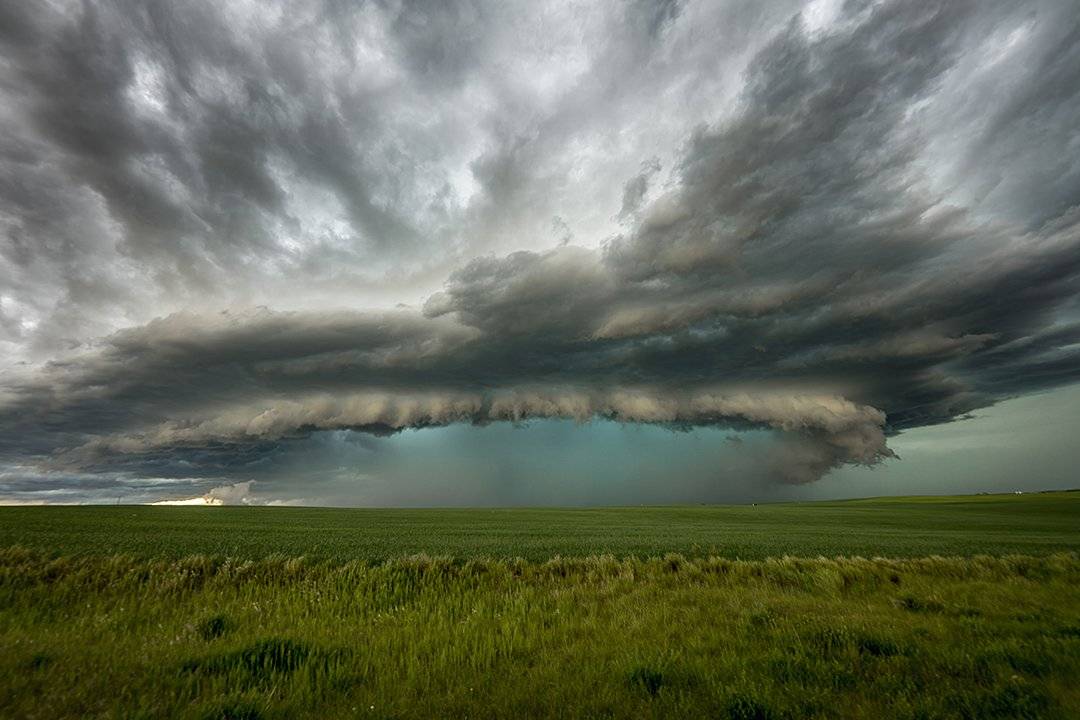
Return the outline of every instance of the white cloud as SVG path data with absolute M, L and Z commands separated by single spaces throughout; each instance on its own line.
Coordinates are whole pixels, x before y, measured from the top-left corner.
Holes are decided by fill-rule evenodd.
M 256 505 L 264 503 L 256 498 L 250 493 L 255 481 L 250 480 L 213 488 L 203 495 L 189 498 L 169 500 L 162 500 L 149 503 L 151 505 L 174 506 L 212 506 L 235 505 Z

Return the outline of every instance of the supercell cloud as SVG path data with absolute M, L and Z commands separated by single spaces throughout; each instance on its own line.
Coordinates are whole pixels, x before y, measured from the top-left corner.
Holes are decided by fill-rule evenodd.
M 951 422 L 1007 398 L 1080 381 L 1080 15 L 1073 2 L 895 2 L 371 3 L 136 3 L 91 1 L 7 4 L 0 14 L 0 496 L 63 499 L 100 487 L 141 502 L 171 487 L 218 502 L 248 494 L 294 447 L 327 434 L 347 444 L 415 428 L 557 419 L 768 431 L 775 445 L 762 461 L 773 480 L 804 484 L 846 464 L 873 465 L 893 456 L 887 438 L 907 429 Z

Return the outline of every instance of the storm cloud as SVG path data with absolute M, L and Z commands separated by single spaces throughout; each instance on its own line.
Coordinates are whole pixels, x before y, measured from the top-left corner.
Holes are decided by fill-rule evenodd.
M 0 231 L 0 343 L 7 350 L 0 393 L 0 490 L 16 495 L 37 488 L 150 478 L 189 483 L 198 495 L 265 476 L 290 450 L 325 432 L 379 438 L 407 429 L 550 419 L 768 431 L 775 443 L 761 461 L 774 480 L 806 484 L 843 465 L 874 465 L 894 456 L 887 438 L 907 429 L 950 422 L 1014 396 L 1080 381 L 1080 34 L 1080 14 L 1070 2 L 816 2 L 543 5 L 296 2 L 277 6 L 101 2 L 6 7 L 0 27 Z

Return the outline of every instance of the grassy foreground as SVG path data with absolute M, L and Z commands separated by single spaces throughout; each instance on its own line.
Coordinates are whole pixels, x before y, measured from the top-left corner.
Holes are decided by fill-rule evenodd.
M 1076 718 L 1080 708 L 1080 492 L 1026 495 L 894 499 L 733 507 L 628 508 L 588 510 L 346 510 L 287 508 L 84 507 L 0 508 L 0 718 L 189 718 L 196 720 L 313 718 L 702 717 L 756 720 L 810 718 Z
M 470 717 L 957 718 L 1073 718 L 1080 715 L 1080 558 L 1074 555 L 907 559 L 781 559 L 753 561 L 667 557 L 648 560 L 597 557 L 540 562 L 413 557 L 376 564 L 319 562 L 281 557 L 243 561 L 195 557 L 151 560 L 120 556 L 52 557 L 27 549 L 0 550 L 0 716 L 15 718 L 111 717 L 116 718 Z
M 791 503 L 748 506 L 642 507 L 590 509 L 464 509 L 386 510 L 254 507 L 0 507 L 0 547 L 18 545 L 60 554 L 95 554 L 128 553 L 143 557 L 179 557 L 202 554 L 258 559 L 276 553 L 324 559 L 377 561 L 420 553 L 468 558 L 521 558 L 542 561 L 552 557 L 609 554 L 642 558 L 676 552 L 692 557 L 718 556 L 751 559 L 793 555 L 814 557 L 844 555 L 903 557 L 1015 553 L 1036 555 L 1064 551 L 1080 551 L 1080 491 L 1036 494 L 875 499 L 837 502 Z

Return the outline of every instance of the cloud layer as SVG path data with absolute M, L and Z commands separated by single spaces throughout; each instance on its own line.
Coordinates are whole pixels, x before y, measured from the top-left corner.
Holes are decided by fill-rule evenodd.
M 1005 398 L 1080 380 L 1080 18 L 1069 2 L 818 2 L 800 9 L 784 3 L 643 3 L 553 8 L 543 6 L 298 3 L 267 11 L 246 6 L 92 3 L 8 8 L 0 33 L 6 129 L 0 135 L 0 262 L 0 341 L 9 349 L 0 401 L 0 460 L 34 474 L 227 479 L 256 478 L 279 449 L 314 434 L 347 429 L 378 436 L 409 428 L 550 418 L 770 430 L 778 438 L 769 471 L 786 482 L 806 483 L 843 464 L 874 464 L 892 455 L 885 438 L 907 428 L 948 422 Z M 536 35 L 546 23 L 567 32 Z

